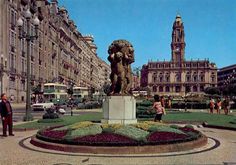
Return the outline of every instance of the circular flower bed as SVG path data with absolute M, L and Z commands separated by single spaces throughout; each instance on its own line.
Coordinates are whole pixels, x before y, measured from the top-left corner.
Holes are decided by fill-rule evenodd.
M 199 131 L 195 130 L 191 125 L 187 125 L 183 127 L 176 125 L 167 125 L 162 123 L 152 122 L 143 122 L 135 124 L 128 125 L 114 124 L 103 124 L 101 125 L 86 121 L 77 123 L 71 125 L 63 126 L 52 127 L 44 129 L 38 131 L 36 137 L 41 140 L 49 142 L 59 143 L 64 144 L 83 145 L 96 146 L 133 146 L 148 145 L 169 144 L 185 142 L 191 141 L 199 139 L 202 135 Z

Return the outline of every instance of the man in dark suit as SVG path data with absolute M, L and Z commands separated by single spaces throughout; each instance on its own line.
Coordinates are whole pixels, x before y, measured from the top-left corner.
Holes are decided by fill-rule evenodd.
M 4 93 L 2 94 L 1 94 L 0 111 L 3 127 L 3 136 L 7 137 L 7 127 L 8 125 L 9 134 L 10 136 L 14 136 L 12 129 L 13 125 L 12 114 L 12 108 L 9 101 L 8 102 L 7 97 L 5 93 Z

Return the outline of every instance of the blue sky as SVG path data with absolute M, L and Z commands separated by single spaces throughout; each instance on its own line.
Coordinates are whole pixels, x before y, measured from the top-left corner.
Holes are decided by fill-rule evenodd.
M 94 41 L 98 48 L 97 52 L 98 56 L 107 62 L 107 49 L 113 40 L 121 39 L 125 39 L 129 41 L 133 44 L 135 51 L 135 61 L 131 67 L 139 67 L 151 60 L 156 61 L 171 60 L 171 48 L 170 48 L 172 28 L 173 23 L 177 14 L 180 14 L 184 23 L 185 31 L 185 43 L 186 41 L 185 58 L 188 60 L 193 60 L 209 58 L 210 62 L 215 62 L 218 68 L 236 63 L 235 57 L 236 53 L 236 0 L 59 0 L 59 6 L 64 6 L 68 10 L 70 19 L 74 21 L 78 29 L 83 35 L 91 33 L 94 37 Z

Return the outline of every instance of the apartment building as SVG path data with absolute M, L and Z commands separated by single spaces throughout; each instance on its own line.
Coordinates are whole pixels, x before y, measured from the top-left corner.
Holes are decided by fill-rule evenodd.
M 1 88 L 14 102 L 25 102 L 26 98 L 26 74 L 27 70 L 26 63 L 27 57 L 26 42 L 25 38 L 21 40 L 17 37 L 19 36 L 19 31 L 16 24 L 19 17 L 21 17 L 23 21 L 23 28 L 25 32 L 27 30 L 26 19 L 24 15 L 26 9 L 29 9 L 33 16 L 31 17 L 38 17 L 40 21 L 37 40 L 30 41 L 29 59 L 30 57 L 30 81 L 32 87 L 41 86 L 43 91 L 43 84 L 49 82 L 57 82 L 65 84 L 69 86 L 72 85 L 98 89 L 102 87 L 104 83 L 109 83 L 110 66 L 106 63 L 98 56 L 96 51 L 97 49 L 92 35 L 82 35 L 79 31 L 73 20 L 70 19 L 68 11 L 63 7 L 59 7 L 57 0 L 51 0 L 50 2 L 47 0 L 0 0 L 0 10 L 0 39 L 1 71 L 2 79 Z M 34 34 L 34 26 L 31 20 L 30 27 L 31 34 Z

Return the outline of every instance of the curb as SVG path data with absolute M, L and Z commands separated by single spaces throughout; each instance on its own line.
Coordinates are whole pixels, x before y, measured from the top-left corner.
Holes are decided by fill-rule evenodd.
M 79 153 L 100 154 L 108 154 L 112 155 L 117 154 L 121 155 L 128 154 L 146 154 L 161 153 L 176 152 L 185 151 L 204 146 L 207 144 L 208 140 L 206 136 L 202 136 L 202 137 L 196 140 L 180 143 L 169 144 L 157 145 L 148 145 L 140 146 L 142 145 L 134 146 L 113 146 L 109 147 L 105 146 L 94 146 L 78 145 L 62 144 L 43 141 L 39 139 L 37 139 L 35 135 L 31 137 L 30 143 L 35 146 L 46 149 L 59 151 L 68 152 Z
M 13 131 L 16 132 L 22 132 L 29 131 L 38 130 L 38 128 L 13 128 Z M 0 128 L 0 131 L 2 131 L 2 128 Z
M 201 126 L 208 128 L 222 129 L 227 130 L 236 131 L 236 128 L 229 127 L 223 126 L 221 126 L 211 125 L 205 122 L 201 124 L 203 125 Z

